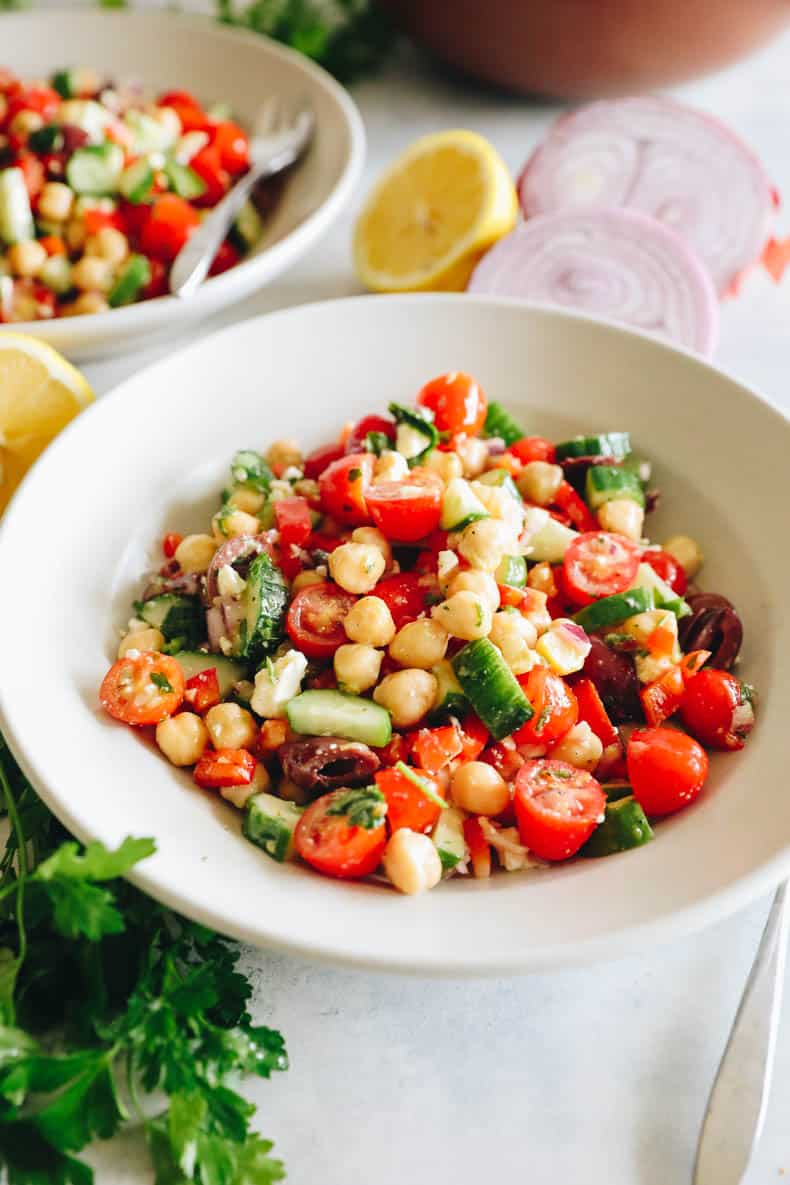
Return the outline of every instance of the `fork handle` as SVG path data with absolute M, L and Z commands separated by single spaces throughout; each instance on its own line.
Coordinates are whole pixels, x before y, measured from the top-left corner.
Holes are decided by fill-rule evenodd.
M 710 1095 L 698 1146 L 693 1185 L 741 1185 L 763 1126 L 773 1071 L 776 1039 L 780 1015 L 790 913 L 786 881 L 777 890 L 754 963 Z

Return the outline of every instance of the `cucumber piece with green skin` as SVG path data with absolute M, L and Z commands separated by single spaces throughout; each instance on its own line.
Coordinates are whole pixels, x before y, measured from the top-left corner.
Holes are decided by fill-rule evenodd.
M 554 564 L 562 562 L 568 547 L 578 537 L 578 533 L 552 517 L 545 509 L 538 507 L 525 507 L 525 528 L 527 532 L 527 557 L 530 562 L 548 562 Z
M 524 438 L 526 434 L 499 402 L 494 401 L 489 403 L 482 435 L 488 438 L 501 438 L 507 447 Z
M 611 457 L 619 461 L 624 460 L 631 451 L 630 436 L 624 432 L 613 432 L 598 435 L 586 436 L 580 435 L 571 439 L 557 444 L 555 451 L 557 461 L 573 457 L 589 457 L 598 456 Z
M 134 608 L 140 618 L 153 628 L 159 629 L 167 642 L 177 638 L 183 638 L 186 646 L 192 646 L 205 640 L 206 634 L 206 624 L 205 613 L 198 598 L 166 593 L 151 598 L 143 602 L 135 602 Z
M 77 149 L 71 156 L 66 167 L 66 181 L 77 194 L 98 196 L 109 195 L 117 192 L 124 165 L 124 154 L 119 145 L 110 142 L 97 145 L 90 145 Z
M 14 167 L 0 171 L 0 239 L 8 246 L 35 238 L 35 228 L 28 194 L 22 170 Z
M 625 798 L 633 798 L 631 785 L 626 782 L 613 782 L 611 783 L 602 783 L 601 787 L 606 795 L 607 802 L 612 803 Z
M 652 590 L 643 588 L 636 588 L 625 592 L 605 597 L 578 611 L 572 619 L 588 633 L 621 623 L 630 617 L 652 610 L 655 606 Z
M 169 157 L 165 164 L 165 173 L 171 190 L 184 200 L 191 201 L 203 195 L 206 190 L 206 184 L 198 174 L 187 165 L 183 165 Z
M 248 800 L 245 810 L 242 832 L 245 837 L 276 861 L 283 862 L 291 858 L 294 850 L 293 839 L 296 826 L 303 810 L 291 802 L 280 799 L 268 793 L 259 793 Z
M 631 471 L 613 466 L 601 466 L 590 466 L 587 472 L 585 482 L 585 498 L 591 510 L 596 511 L 607 502 L 618 499 L 631 500 L 643 508 L 645 504 L 645 495 L 643 486 L 637 475 Z
M 447 871 L 452 869 L 467 857 L 467 849 L 463 829 L 463 814 L 456 807 L 445 807 L 441 812 L 433 830 L 431 837 L 439 856 L 443 870 Z
M 511 556 L 505 555 L 494 573 L 497 583 L 514 588 L 525 588 L 527 579 L 527 566 L 525 558 L 520 555 Z
M 517 487 L 510 474 L 505 469 L 493 469 L 485 472 L 476 479 L 480 483 L 497 488 L 501 488 L 505 490 L 521 504 L 523 501 Z
M 392 736 L 392 726 L 389 712 L 374 702 L 355 695 L 333 690 L 309 690 L 302 693 L 289 701 L 286 708 L 289 724 L 294 731 L 303 735 L 324 736 L 334 736 L 357 741 L 379 748 L 388 744 Z
M 29 150 L 39 154 L 47 154 L 59 151 L 63 148 L 63 132 L 61 127 L 56 124 L 48 124 L 30 133 L 28 137 L 27 146 Z
M 144 255 L 134 254 L 128 258 L 109 293 L 108 302 L 112 308 L 120 307 L 134 302 L 145 287 L 151 282 L 151 270 L 149 261 Z
M 499 649 L 485 637 L 468 643 L 451 661 L 456 676 L 473 709 L 494 738 L 498 740 L 510 735 L 530 719 L 534 712 L 521 687 L 507 665 Z
M 604 821 L 597 827 L 581 850 L 581 855 L 594 858 L 604 857 L 642 846 L 654 839 L 654 834 L 641 806 L 630 796 L 607 802 Z
M 242 599 L 245 615 L 234 643 L 234 654 L 258 660 L 275 649 L 283 637 L 286 610 L 288 602 L 288 589 L 282 573 L 275 566 L 267 553 L 263 552 L 253 560 L 248 573 Z
M 186 681 L 207 670 L 216 669 L 220 696 L 223 700 L 231 694 L 235 685 L 247 678 L 249 671 L 247 664 L 224 656 L 203 651 L 190 651 L 182 650 L 174 657 L 182 669 Z
M 435 702 L 428 719 L 431 725 L 445 723 L 450 716 L 462 717 L 470 710 L 470 704 L 456 676 L 450 661 L 444 658 L 431 670 L 437 682 L 437 692 Z
M 240 210 L 231 229 L 229 236 L 232 243 L 244 254 L 252 250 L 262 238 L 264 231 L 264 225 L 263 220 L 252 202 L 247 201 Z
M 71 99 L 78 96 L 78 89 L 76 81 L 76 71 L 69 69 L 65 69 L 54 72 L 51 78 L 51 87 L 64 99 Z
M 474 522 L 489 517 L 489 512 L 474 492 L 468 482 L 461 477 L 452 478 L 444 492 L 441 511 L 440 528 L 447 531 L 459 531 Z
M 235 487 L 244 487 L 260 492 L 267 493 L 274 476 L 261 454 L 252 449 L 242 449 L 235 454 L 231 464 L 231 476 Z
M 429 454 L 439 442 L 440 437 L 431 417 L 426 409 L 410 409 L 394 402 L 389 404 L 389 411 L 397 423 L 396 448 L 407 460 L 410 468 L 422 464 Z
M 135 154 L 140 156 L 155 152 L 167 152 L 174 146 L 181 132 L 175 132 L 169 127 L 138 109 L 132 108 L 123 117 L 124 121 L 133 133 L 134 141 L 133 147 Z
M 685 600 L 677 595 L 670 585 L 662 579 L 650 564 L 642 562 L 639 566 L 633 588 L 649 589 L 653 593 L 654 607 L 669 610 L 679 617 L 686 617 L 692 612 L 691 608 Z
M 142 156 L 123 170 L 119 179 L 118 188 L 123 197 L 132 204 L 142 204 L 152 195 L 154 186 L 154 172 L 147 158 Z

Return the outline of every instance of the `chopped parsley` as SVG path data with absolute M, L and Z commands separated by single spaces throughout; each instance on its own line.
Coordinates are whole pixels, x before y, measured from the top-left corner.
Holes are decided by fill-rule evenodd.
M 172 693 L 174 689 L 173 689 L 172 685 L 165 675 L 155 671 L 151 673 L 150 678 L 151 682 L 161 691 L 167 693 Z
M 394 768 L 410 781 L 414 785 L 433 803 L 441 808 L 445 808 L 449 805 L 435 790 L 432 784 L 419 776 L 409 767 L 402 761 L 398 761 Z
M 349 482 L 355 482 L 361 479 L 362 475 L 362 471 L 359 467 L 354 467 L 349 470 L 348 477 Z
M 391 443 L 390 439 L 384 432 L 372 431 L 367 433 L 365 440 L 365 446 L 366 450 L 373 453 L 378 457 L 386 450 L 390 448 Z
M 386 799 L 375 785 L 336 792 L 332 802 L 325 812 L 329 816 L 345 816 L 352 826 L 358 826 L 368 830 L 372 830 L 382 825 L 387 809 Z

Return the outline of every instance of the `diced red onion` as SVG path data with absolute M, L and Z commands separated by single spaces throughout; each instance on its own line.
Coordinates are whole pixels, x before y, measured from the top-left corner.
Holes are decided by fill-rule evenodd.
M 241 535 L 232 538 L 215 552 L 206 574 L 206 601 L 210 606 L 218 595 L 218 577 L 220 569 L 226 565 L 235 566 L 245 560 L 249 560 L 267 550 L 271 556 L 273 547 L 273 532 L 265 532 L 257 536 Z
M 504 439 L 500 437 L 491 437 L 484 441 L 489 456 L 498 456 L 502 454 L 506 451 L 506 447 Z
M 522 224 L 488 251 L 471 276 L 469 292 L 510 297 L 571 308 L 637 328 L 707 356 L 712 353 L 718 329 L 718 307 L 713 286 L 705 269 L 677 235 L 647 215 L 623 209 L 601 210 L 596 209 L 537 217 Z
M 762 165 L 753 152 L 720 121 L 672 100 L 647 96 L 595 102 L 560 118 L 528 161 L 517 184 L 525 217 L 591 207 L 626 207 L 649 214 L 678 233 L 694 249 L 710 272 L 719 295 L 733 289 L 743 271 L 758 260 L 766 241 L 775 197 Z
M 217 653 L 221 652 L 220 639 L 225 636 L 225 624 L 221 606 L 217 605 L 207 610 L 206 616 L 208 641 L 211 651 Z

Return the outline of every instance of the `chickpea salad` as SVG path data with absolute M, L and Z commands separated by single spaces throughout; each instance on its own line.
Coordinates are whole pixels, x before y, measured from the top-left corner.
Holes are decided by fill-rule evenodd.
M 452 371 L 425 384 L 413 404 L 390 404 L 387 415 L 369 414 L 305 457 L 295 441 L 279 440 L 264 453 L 244 448 L 232 460 L 228 485 L 206 533 L 163 537 L 164 564 L 149 577 L 99 694 L 104 709 L 119 721 L 154 732 L 156 744 L 172 765 L 191 768 L 196 786 L 217 793 L 244 813 L 243 834 L 275 861 L 299 859 L 329 877 L 375 878 L 411 895 L 459 873 L 481 878 L 581 857 L 607 857 L 652 841 L 652 821 L 684 808 L 700 794 L 708 772 L 707 750 L 740 750 L 754 723 L 753 690 L 731 673 L 742 642 L 742 621 L 728 599 L 692 586 L 703 559 L 696 541 L 679 534 L 657 546 L 645 538 L 645 517 L 655 502 L 648 464 L 634 455 L 627 432 L 607 431 L 556 442 L 530 435 L 468 375 Z
M 137 85 L 119 86 L 91 68 L 63 69 L 46 81 L 21 82 L 10 70 L 0 68 L 0 324 L 100 312 L 167 294 L 170 265 L 206 211 L 217 204 L 237 177 L 249 169 L 249 138 L 223 103 L 204 109 L 194 96 L 183 90 L 168 91 L 149 101 Z M 263 217 L 274 190 L 260 191 L 243 209 L 215 257 L 210 274 L 215 275 L 232 268 L 256 245 L 263 231 Z

